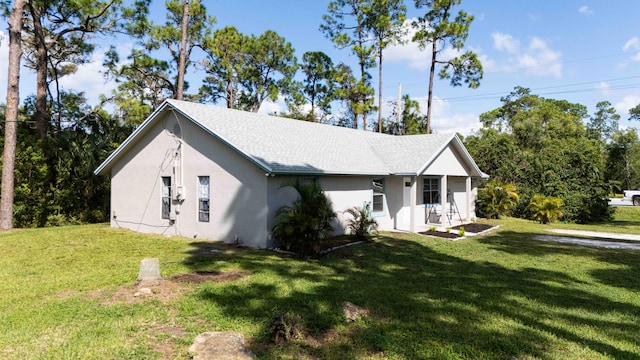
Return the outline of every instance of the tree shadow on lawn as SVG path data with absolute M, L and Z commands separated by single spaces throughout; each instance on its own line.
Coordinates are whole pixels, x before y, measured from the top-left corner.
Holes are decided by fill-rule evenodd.
M 629 249 L 610 249 L 555 242 L 535 240 L 532 234 L 512 232 L 500 232 L 494 236 L 482 238 L 477 241 L 490 245 L 494 249 L 510 254 L 517 255 L 547 256 L 552 254 L 565 255 L 588 258 L 603 262 L 609 263 L 611 268 L 590 270 L 589 274 L 603 284 L 627 289 L 640 292 L 640 251 Z M 616 241 L 617 240 L 597 238 L 596 240 Z
M 310 356 L 352 359 L 381 353 L 385 356 L 405 358 L 467 358 L 554 357 L 547 350 L 570 351 L 560 341 L 572 343 L 574 348 L 587 349 L 616 358 L 640 359 L 640 355 L 610 344 L 624 342 L 636 343 L 635 335 L 640 331 L 640 322 L 624 323 L 599 319 L 603 313 L 638 314 L 639 308 L 572 287 L 579 281 L 561 272 L 532 268 L 513 270 L 485 260 L 476 262 L 445 254 L 419 240 L 406 241 L 383 236 L 376 242 L 343 249 L 324 259 L 303 263 L 296 259 L 257 250 L 237 251 L 226 258 L 253 275 L 250 283 L 229 283 L 205 287 L 197 293 L 201 299 L 210 302 L 225 315 L 263 324 L 257 341 L 262 344 L 258 356 L 276 356 L 281 349 L 268 343 L 269 320 L 274 309 L 292 312 L 302 316 L 308 335 L 318 338 L 331 331 L 341 332 L 349 344 L 325 342 L 317 346 L 300 345 L 294 354 L 305 353 Z M 370 309 L 371 316 L 345 327 L 340 305 L 345 300 Z M 533 244 L 514 249 L 508 244 L 508 233 L 482 240 L 503 251 L 534 254 L 548 250 Z M 196 270 L 211 266 L 212 260 L 199 257 L 184 260 Z M 581 357 L 595 355 L 588 352 Z

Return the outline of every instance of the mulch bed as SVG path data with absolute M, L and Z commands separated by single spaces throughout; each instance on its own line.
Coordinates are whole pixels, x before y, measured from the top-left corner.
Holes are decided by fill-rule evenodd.
M 461 237 L 456 233 L 452 232 L 447 233 L 447 232 L 429 230 L 429 231 L 420 232 L 420 234 L 425 235 L 433 236 L 442 238 L 451 239 L 456 239 Z
M 458 230 L 462 227 L 464 228 L 465 232 L 468 232 L 476 234 L 485 231 L 494 227 L 496 226 L 492 225 L 476 223 L 468 223 L 470 224 L 466 224 L 453 227 L 452 229 L 457 230 Z

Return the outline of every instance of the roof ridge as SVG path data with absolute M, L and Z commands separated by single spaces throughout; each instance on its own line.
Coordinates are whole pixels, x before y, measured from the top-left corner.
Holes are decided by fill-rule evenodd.
M 417 174 L 456 134 L 430 134 L 398 136 L 329 125 L 265 114 L 254 113 L 207 104 L 169 99 L 164 102 L 96 169 L 96 173 L 104 173 L 121 155 L 127 151 L 141 134 L 145 133 L 170 113 L 183 117 L 244 157 L 269 174 L 322 174 L 375 176 L 397 174 Z M 465 151 L 467 157 L 471 156 Z

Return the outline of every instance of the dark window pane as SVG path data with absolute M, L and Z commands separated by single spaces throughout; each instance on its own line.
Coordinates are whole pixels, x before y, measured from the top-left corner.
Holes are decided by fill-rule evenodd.
M 209 222 L 209 199 L 199 199 L 199 221 L 202 222 Z
M 162 183 L 161 218 L 163 219 L 170 219 L 171 205 L 171 177 L 161 177 Z
M 423 204 L 436 204 L 440 202 L 439 195 L 440 178 L 423 178 Z
M 170 206 L 171 202 L 169 197 L 163 197 L 162 200 L 162 219 L 169 219 L 170 217 Z
M 208 210 L 207 212 L 200 211 L 199 214 L 199 222 L 209 222 L 209 214 Z
M 380 194 L 377 194 L 373 196 L 373 211 L 376 212 L 382 211 L 384 210 L 383 201 L 384 196 Z

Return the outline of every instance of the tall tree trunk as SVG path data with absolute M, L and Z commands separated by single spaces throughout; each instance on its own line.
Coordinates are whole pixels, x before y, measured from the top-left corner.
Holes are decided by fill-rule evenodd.
M 431 114 L 432 106 L 433 86 L 435 74 L 435 70 L 437 50 L 437 42 L 435 38 L 432 43 L 432 54 L 430 70 L 429 79 L 429 83 L 427 105 L 427 117 L 426 130 L 427 134 L 431 134 Z
M 368 130 L 366 129 L 367 119 L 367 115 L 366 110 L 363 114 L 363 131 L 364 131 Z M 366 101 L 366 96 L 365 98 L 365 103 Z
M 189 19 L 189 0 L 184 0 L 184 4 L 182 21 L 181 28 L 181 44 L 179 56 L 178 73 L 176 96 L 176 100 L 183 100 L 184 85 L 184 81 L 186 61 L 187 32 L 187 30 Z
M 232 109 L 234 106 L 235 102 L 234 89 L 233 84 L 231 80 L 227 80 L 226 95 L 226 102 L 227 108 Z
M 378 132 L 382 133 L 382 83 L 383 85 L 382 75 L 383 71 L 382 70 L 382 63 L 383 59 L 382 48 L 381 49 L 380 47 L 378 56 L 379 60 L 379 78 L 378 101 Z
M 19 101 L 19 87 L 20 63 L 22 54 L 21 43 L 21 33 L 23 21 L 23 11 L 26 0 L 15 0 L 10 14 L 9 25 L 9 52 L 8 75 L 7 93 L 5 119 L 5 133 L 2 168 L 2 172 L 0 206 L 0 229 L 7 230 L 13 228 L 14 173 L 15 165 L 15 152 L 17 140 L 17 125 Z
M 47 136 L 48 119 L 47 106 L 48 87 L 47 82 L 48 57 L 46 45 L 46 41 L 40 15 L 37 9 L 29 2 L 30 12 L 32 16 L 34 29 L 36 53 L 36 67 L 37 83 L 35 108 L 36 112 L 36 129 L 41 140 L 45 141 Z

